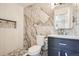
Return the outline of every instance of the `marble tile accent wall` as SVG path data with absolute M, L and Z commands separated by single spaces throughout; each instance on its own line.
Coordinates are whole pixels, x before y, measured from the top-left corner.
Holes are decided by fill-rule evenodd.
M 25 29 L 24 36 L 24 45 L 25 49 L 29 48 L 31 46 L 36 44 L 36 39 L 35 35 L 36 37 L 36 32 L 34 26 L 33 27 L 31 19 L 25 16 L 25 24 L 24 29 L 25 27 L 24 31 Z
M 49 4 L 36 4 L 32 6 L 31 7 L 25 8 L 25 25 L 24 28 L 25 30 L 24 31 L 26 32 L 24 33 L 24 49 L 27 49 L 32 46 L 36 44 L 36 35 L 39 34 L 39 32 L 40 32 L 40 35 L 44 34 L 43 35 L 47 35 L 45 33 L 49 34 L 50 30 L 53 24 L 53 21 L 52 20 L 53 20 L 53 16 L 52 16 L 53 15 L 53 13 Z M 46 29 L 48 26 L 49 30 L 47 32 Z M 38 29 L 40 30 L 39 32 L 37 31 Z M 43 33 L 42 30 L 45 32 Z M 43 26 L 43 28 L 40 27 Z M 45 28 L 45 30 L 43 30 Z M 41 14 L 40 14 L 41 13 Z M 52 16 L 52 17 L 51 16 Z M 35 25 L 36 25 L 36 26 Z M 39 28 L 40 28 L 40 29 Z M 40 31 L 41 31 L 41 32 Z

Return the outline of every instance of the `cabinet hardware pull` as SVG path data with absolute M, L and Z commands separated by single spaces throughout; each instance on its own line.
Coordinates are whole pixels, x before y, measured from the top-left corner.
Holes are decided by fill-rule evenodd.
M 64 45 L 64 46 L 68 44 L 61 43 L 57 43 L 60 45 Z

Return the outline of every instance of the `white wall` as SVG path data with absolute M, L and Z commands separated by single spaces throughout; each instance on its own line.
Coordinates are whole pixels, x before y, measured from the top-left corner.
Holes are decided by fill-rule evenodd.
M 0 55 L 4 55 L 13 50 L 19 48 L 23 48 L 23 17 L 24 19 L 23 14 L 23 8 L 20 6 L 16 4 L 11 4 L 13 3 L 9 4 L 0 4 L 0 18 L 3 18 L 4 19 L 16 21 L 16 29 L 12 29 L 8 28 L 10 29 L 6 28 L 8 29 L 2 28 L 0 28 Z

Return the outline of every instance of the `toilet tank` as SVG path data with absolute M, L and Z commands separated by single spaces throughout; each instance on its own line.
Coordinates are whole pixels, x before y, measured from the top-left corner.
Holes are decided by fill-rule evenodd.
M 37 45 L 42 46 L 44 45 L 44 40 L 45 36 L 38 35 L 36 36 L 37 44 Z

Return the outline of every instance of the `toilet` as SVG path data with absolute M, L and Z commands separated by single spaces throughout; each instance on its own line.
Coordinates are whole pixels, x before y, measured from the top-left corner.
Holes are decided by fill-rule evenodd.
M 44 44 L 44 37 L 46 36 L 42 36 L 38 35 L 36 37 L 37 42 L 36 40 L 37 45 L 35 45 L 29 48 L 28 51 L 28 55 L 33 56 L 40 56 L 41 48 Z

